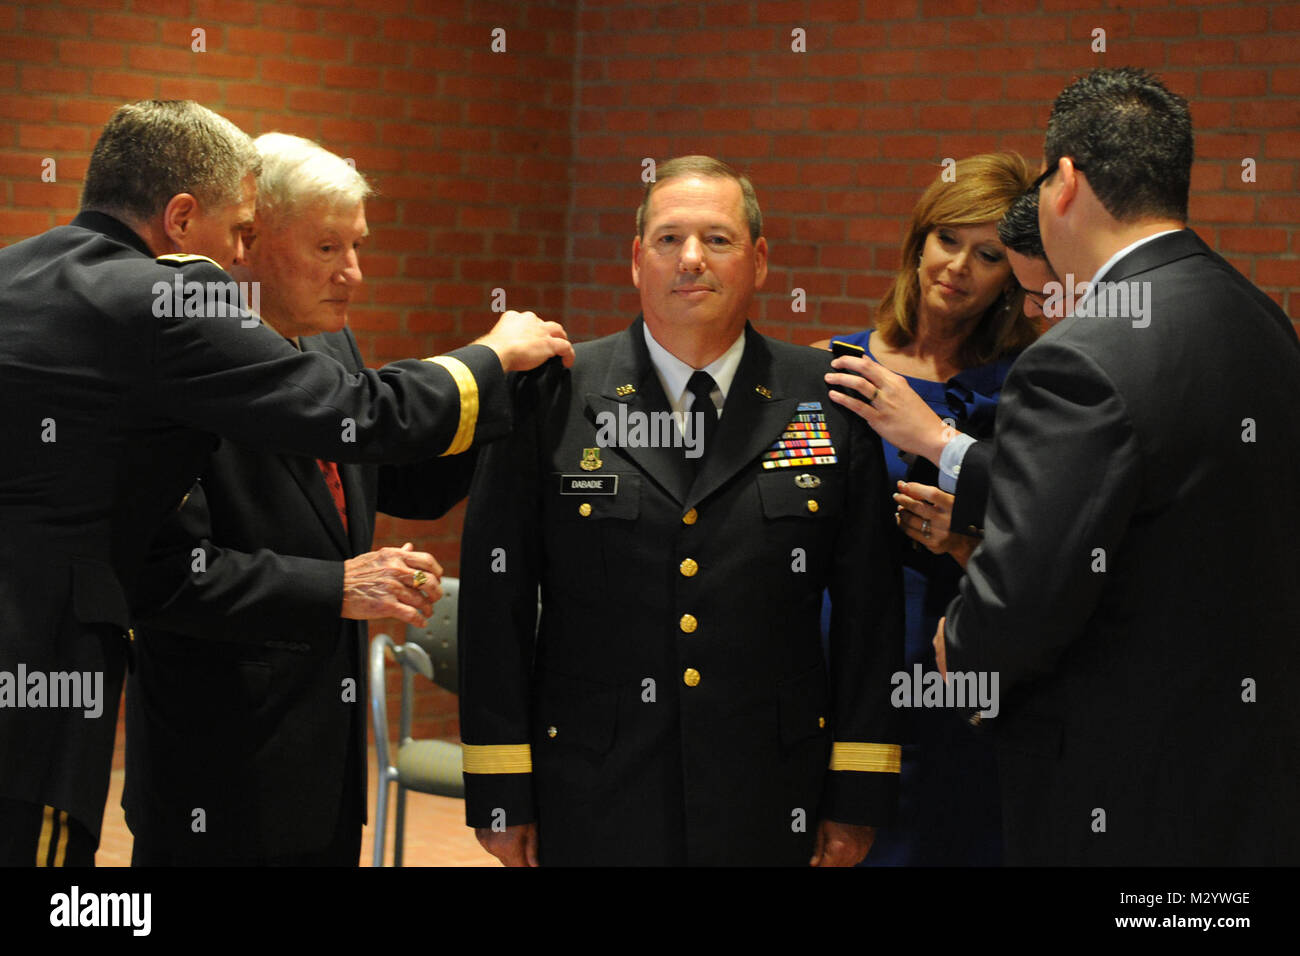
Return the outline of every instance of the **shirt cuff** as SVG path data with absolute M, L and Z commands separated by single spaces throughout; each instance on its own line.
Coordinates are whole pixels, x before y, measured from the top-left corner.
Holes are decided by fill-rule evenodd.
M 971 445 L 975 444 L 976 439 L 964 433 L 959 433 L 948 442 L 941 453 L 939 463 L 939 485 L 940 489 L 950 494 L 955 494 L 962 463 L 967 452 Z

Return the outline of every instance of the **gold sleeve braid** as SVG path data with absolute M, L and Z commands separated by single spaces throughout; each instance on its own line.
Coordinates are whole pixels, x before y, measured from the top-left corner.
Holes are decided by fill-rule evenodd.
M 448 356 L 436 356 L 425 360 L 441 366 L 453 377 L 459 393 L 459 420 L 457 430 L 449 446 L 439 457 L 462 454 L 472 446 L 479 407 L 479 397 L 477 383 L 470 369 L 458 359 Z
M 861 743 L 857 742 L 840 742 L 833 742 L 829 768 L 833 771 L 850 771 L 899 773 L 901 764 L 901 746 L 896 744 Z
M 463 744 L 463 768 L 466 773 L 491 774 L 512 773 L 532 773 L 531 749 L 529 744 L 494 745 L 479 745 Z

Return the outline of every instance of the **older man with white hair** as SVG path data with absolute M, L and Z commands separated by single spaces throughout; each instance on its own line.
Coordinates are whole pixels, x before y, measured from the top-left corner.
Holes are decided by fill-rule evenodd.
M 439 596 L 440 567 L 432 555 L 405 547 L 371 550 L 375 510 L 411 518 L 438 518 L 465 494 L 474 463 L 473 452 L 402 467 L 354 465 L 259 451 L 226 440 L 155 545 L 147 578 L 147 626 L 137 628 L 137 661 L 127 694 L 127 779 L 123 803 L 135 838 L 134 865 L 357 865 L 365 813 L 365 621 L 386 617 L 421 624 Z M 263 320 L 297 347 L 329 355 L 352 371 L 362 367 L 362 357 L 346 324 L 349 302 L 362 281 L 358 252 L 368 235 L 364 203 L 371 190 L 361 174 L 339 157 L 300 137 L 272 133 L 255 140 L 262 159 L 254 231 L 245 238 L 247 271 L 258 292 Z

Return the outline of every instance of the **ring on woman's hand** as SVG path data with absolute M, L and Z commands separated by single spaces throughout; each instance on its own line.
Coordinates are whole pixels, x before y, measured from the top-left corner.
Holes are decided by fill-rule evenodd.
M 876 387 L 874 393 L 867 400 L 868 404 L 874 404 L 874 402 L 879 395 L 881 390 L 880 387 Z
M 422 570 L 417 570 L 414 575 L 414 588 L 421 588 L 428 579 L 427 573 Z
M 921 529 L 923 536 L 930 537 L 930 525 L 931 523 L 929 519 L 924 519 L 922 523 Z

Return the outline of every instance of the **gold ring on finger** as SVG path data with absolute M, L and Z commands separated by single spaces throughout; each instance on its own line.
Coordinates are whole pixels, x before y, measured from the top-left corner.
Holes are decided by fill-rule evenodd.
M 428 580 L 427 574 L 422 570 L 417 570 L 414 575 L 414 587 L 419 588 Z
M 921 530 L 924 537 L 930 537 L 930 525 L 931 523 L 929 519 L 923 519 Z

